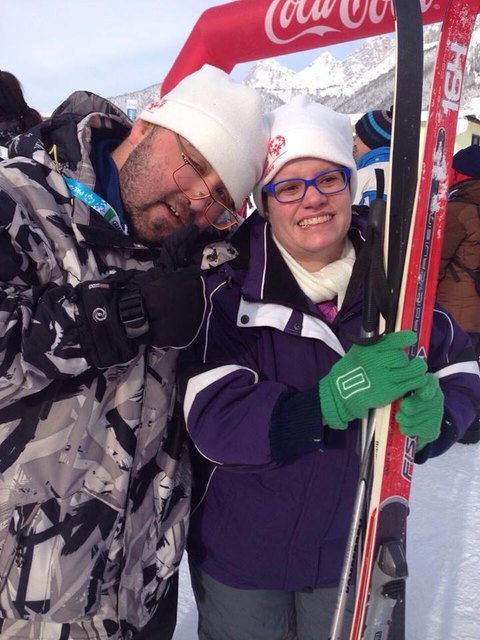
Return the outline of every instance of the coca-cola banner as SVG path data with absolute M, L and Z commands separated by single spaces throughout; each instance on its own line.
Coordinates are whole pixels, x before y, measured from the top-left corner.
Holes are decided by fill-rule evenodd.
M 230 72 L 237 63 L 249 61 L 351 41 L 394 31 L 394 20 L 391 0 L 239 0 L 207 9 L 200 17 L 163 83 L 161 92 L 165 94 L 185 76 L 200 68 L 203 64 L 208 63 Z M 449 0 L 419 0 L 425 24 L 442 21 Z

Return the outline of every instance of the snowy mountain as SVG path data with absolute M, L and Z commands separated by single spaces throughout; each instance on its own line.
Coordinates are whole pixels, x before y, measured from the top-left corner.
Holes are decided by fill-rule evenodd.
M 297 73 L 293 72 L 272 59 L 262 60 L 254 65 L 245 79 L 246 84 L 259 90 L 263 94 L 268 110 L 289 100 L 291 96 L 300 93 L 306 93 L 312 96 L 315 100 L 344 112 L 356 112 L 363 111 L 363 93 L 369 94 L 369 87 L 380 79 L 379 87 L 385 87 L 384 74 L 392 73 L 392 81 L 388 83 L 393 87 L 393 70 L 395 59 L 395 41 L 387 35 L 366 40 L 350 55 L 340 62 L 328 50 L 323 52 L 305 68 Z M 354 101 L 350 108 L 343 108 L 344 103 Z M 381 100 L 392 101 L 388 96 L 382 95 Z M 369 97 L 378 105 L 372 93 Z
M 138 115 L 143 106 L 151 102 L 154 98 L 158 97 L 161 83 L 148 86 L 147 88 L 134 92 L 124 94 L 114 97 L 108 98 L 111 102 L 127 113 L 127 103 L 134 102 L 137 106 L 137 115 Z
M 395 42 L 393 36 L 383 35 L 364 40 L 353 53 L 341 60 L 337 60 L 328 50 L 322 50 L 319 56 L 305 68 L 296 72 L 282 65 L 275 59 L 266 59 L 253 64 L 244 81 L 248 85 L 259 90 L 264 98 L 267 111 L 289 100 L 291 96 L 300 93 L 307 93 L 316 100 L 343 113 L 361 113 L 371 109 L 387 108 L 392 104 L 394 82 Z M 473 35 L 468 57 L 461 108 L 476 113 L 480 104 L 480 17 Z M 424 84 L 423 109 L 427 111 L 431 79 L 440 27 L 437 23 L 424 28 Z M 128 100 L 136 100 L 139 109 L 157 95 L 161 84 L 155 84 L 140 91 L 111 98 L 113 102 L 126 112 Z
M 343 113 L 359 113 L 372 109 L 387 108 L 392 104 L 394 83 L 395 43 L 393 37 L 384 35 L 363 41 L 357 49 L 343 60 L 336 60 L 329 51 L 324 51 L 304 69 L 295 73 L 272 59 L 262 60 L 254 65 L 245 79 L 245 83 L 259 90 L 263 95 L 268 109 L 274 108 L 298 93 L 307 93 L 316 100 Z M 480 22 L 477 22 L 469 53 L 461 109 L 474 109 L 475 100 L 480 94 Z M 440 27 L 439 25 L 428 25 L 424 31 L 424 79 L 423 110 L 428 108 L 431 79 Z

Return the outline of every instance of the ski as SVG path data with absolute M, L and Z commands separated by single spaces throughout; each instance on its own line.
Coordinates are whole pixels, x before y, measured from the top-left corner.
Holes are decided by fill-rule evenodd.
M 480 0 L 451 0 L 448 5 L 442 27 L 432 83 L 431 95 L 420 180 L 410 231 L 394 329 L 413 329 L 417 336 L 417 343 L 410 351 L 410 356 L 419 355 L 426 358 L 431 328 L 447 198 L 449 169 L 453 150 L 466 57 L 476 16 L 480 8 Z M 374 412 L 375 436 L 372 486 L 365 532 L 365 544 L 359 567 L 359 579 L 349 640 L 403 640 L 405 636 L 404 614 L 405 600 L 405 581 L 408 574 L 406 558 L 406 523 L 415 452 L 415 439 L 403 436 L 399 431 L 394 417 L 398 407 L 398 402 Z M 393 164 L 391 173 L 394 179 L 395 168 Z
M 402 271 L 407 245 L 409 224 L 413 209 L 416 193 L 423 78 L 423 39 L 422 16 L 418 0 L 393 0 L 396 38 L 396 56 L 390 165 L 394 170 L 390 170 L 387 205 L 382 198 L 384 176 L 377 172 L 377 197 L 370 205 L 368 228 L 364 250 L 358 260 L 357 270 L 364 281 L 363 338 L 373 338 L 378 335 L 380 309 L 387 323 L 387 330 L 393 331 L 395 308 L 399 293 Z M 369 419 L 362 422 L 360 473 L 339 587 L 336 607 L 330 629 L 329 640 L 341 640 L 344 623 L 345 611 L 348 598 L 353 586 L 356 559 L 362 557 L 363 536 L 372 476 L 375 413 L 371 412 Z M 384 238 L 388 231 L 389 245 L 396 250 L 389 252 L 388 284 L 385 278 L 383 251 Z M 389 222 L 388 229 L 383 228 Z

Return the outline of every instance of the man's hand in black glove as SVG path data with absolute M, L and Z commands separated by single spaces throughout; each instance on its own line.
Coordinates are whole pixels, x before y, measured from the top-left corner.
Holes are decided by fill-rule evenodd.
M 189 224 L 176 231 L 164 240 L 162 245 L 158 252 L 158 256 L 154 261 L 154 266 L 162 269 L 164 273 L 170 273 L 180 268 L 184 268 L 188 263 L 195 246 L 195 244 L 199 236 L 199 228 L 193 224 Z
M 121 317 L 125 325 L 127 335 L 140 341 L 159 347 L 183 348 L 192 342 L 198 332 L 203 319 L 206 301 L 204 280 L 200 268 L 192 266 L 172 273 L 165 274 L 161 267 L 155 267 L 145 272 L 135 274 L 125 287 L 120 296 L 119 305 Z M 143 315 L 146 321 L 146 327 L 141 319 L 132 323 L 125 312 L 125 300 L 130 301 L 140 295 L 143 306 Z
M 205 285 L 201 270 L 196 267 L 189 267 L 171 272 L 186 261 L 188 253 L 197 236 L 195 229 L 187 228 L 171 236 L 172 241 L 162 248 L 158 265 L 144 272 L 135 270 L 121 271 L 100 281 L 82 283 L 75 288 L 79 320 L 80 341 L 85 349 L 87 359 L 97 368 L 103 368 L 128 361 L 136 355 L 139 344 L 148 344 L 163 348 L 183 348 L 190 344 L 196 336 L 202 323 L 206 305 Z

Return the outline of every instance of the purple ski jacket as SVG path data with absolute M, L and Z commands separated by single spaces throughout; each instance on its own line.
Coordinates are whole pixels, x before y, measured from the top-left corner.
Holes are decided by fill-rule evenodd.
M 338 585 L 358 475 L 358 423 L 353 422 L 345 432 L 323 427 L 321 450 L 290 457 L 281 465 L 272 460 L 269 435 L 278 400 L 285 392 L 306 391 L 314 387 L 351 345 L 347 336 L 360 334 L 361 314 L 361 290 L 343 306 L 332 325 L 323 320 L 315 306 L 302 293 L 273 242 L 268 224 L 255 213 L 246 221 L 232 239 L 240 255 L 208 277 L 209 310 L 197 344 L 184 355 L 184 413 L 192 444 L 195 491 L 188 546 L 190 557 L 215 579 L 235 588 L 299 591 Z M 445 398 L 445 415 L 440 438 L 418 453 L 418 462 L 441 453 L 462 436 L 475 415 L 480 399 L 479 371 L 467 336 L 442 309 L 435 312 L 428 363 L 430 371 L 439 377 Z M 349 235 L 358 253 L 363 238 L 353 222 Z M 301 430 L 301 405 L 297 422 Z

